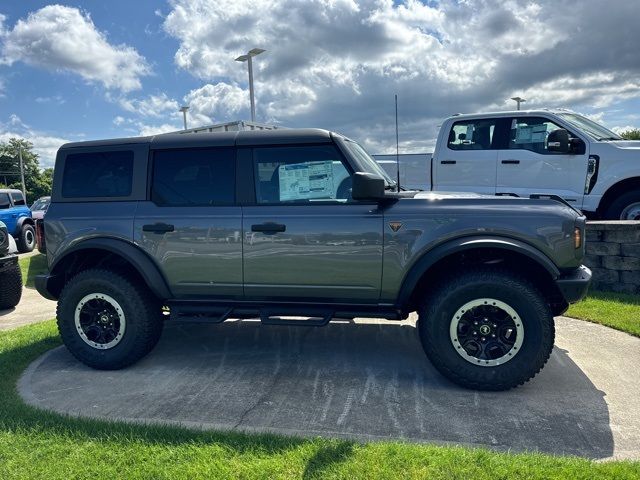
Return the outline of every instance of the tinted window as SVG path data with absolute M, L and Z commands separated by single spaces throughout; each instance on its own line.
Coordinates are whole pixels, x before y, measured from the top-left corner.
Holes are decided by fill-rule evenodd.
M 313 146 L 258 148 L 254 150 L 256 197 L 258 203 L 309 202 L 326 201 L 341 201 L 345 202 L 350 199 L 351 191 L 351 177 L 335 147 L 329 145 L 325 146 Z
M 10 201 L 9 194 L 5 193 L 0 193 L 0 209 L 5 209 L 10 208 Z
M 168 206 L 204 206 L 233 204 L 235 200 L 235 148 L 215 148 L 213 149 L 182 149 L 157 151 L 154 156 L 152 199 L 157 205 Z
M 492 149 L 493 136 L 496 124 L 496 121 L 492 119 L 481 119 L 454 123 L 449 133 L 448 142 L 448 147 L 453 150 L 487 150 Z
M 113 151 L 111 152 L 98 152 L 74 154 L 66 156 L 62 186 L 62 196 L 68 198 L 97 197 L 125 197 L 131 194 L 132 187 L 133 151 Z
M 12 201 L 13 199 L 14 206 L 21 206 L 26 205 L 25 199 L 24 198 L 21 192 L 12 192 L 11 195 Z
M 550 133 L 555 130 L 562 128 L 548 119 L 540 117 L 522 117 L 513 119 L 511 125 L 510 138 L 508 146 L 509 149 L 523 149 L 542 154 L 557 154 L 557 152 L 549 152 L 547 149 L 547 140 Z

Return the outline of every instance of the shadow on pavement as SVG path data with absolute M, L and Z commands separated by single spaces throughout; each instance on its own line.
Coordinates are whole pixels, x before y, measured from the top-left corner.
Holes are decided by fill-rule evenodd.
M 614 445 L 604 396 L 563 350 L 556 348 L 543 372 L 522 387 L 506 392 L 476 392 L 460 388 L 445 380 L 427 361 L 412 325 L 332 323 L 325 328 L 266 326 L 250 321 L 234 321 L 216 325 L 167 325 L 160 344 L 148 357 L 126 370 L 105 372 L 92 370 L 77 362 L 65 349 L 55 350 L 30 372 L 22 384 L 27 386 L 27 401 L 38 406 L 72 414 L 112 418 L 178 422 L 208 427 L 296 434 L 413 441 L 463 443 L 517 451 L 531 450 L 559 454 L 571 454 L 594 458 L 611 457 Z M 308 469 L 323 470 L 324 458 L 320 451 Z M 335 451 L 327 455 L 335 459 Z

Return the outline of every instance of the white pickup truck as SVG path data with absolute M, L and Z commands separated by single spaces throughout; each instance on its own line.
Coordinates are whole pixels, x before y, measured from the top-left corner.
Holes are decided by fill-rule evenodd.
M 441 126 L 434 153 L 427 165 L 427 176 L 421 184 L 432 190 L 445 191 L 467 191 L 496 195 L 528 196 L 537 193 L 558 195 L 593 218 L 640 220 L 640 141 L 627 141 L 603 126 L 579 114 L 565 110 L 533 110 L 457 115 L 447 118 Z M 394 155 L 376 156 L 383 164 L 392 162 Z

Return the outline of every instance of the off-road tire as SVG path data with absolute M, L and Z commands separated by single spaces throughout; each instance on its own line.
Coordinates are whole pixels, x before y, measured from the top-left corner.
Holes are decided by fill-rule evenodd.
M 57 323 L 62 340 L 71 353 L 80 361 L 93 368 L 103 370 L 112 370 L 124 368 L 140 360 L 154 348 L 161 336 L 163 323 L 160 313 L 160 302 L 143 286 L 139 286 L 126 277 L 108 270 L 96 269 L 88 269 L 74 276 L 64 287 L 59 298 L 57 308 Z M 120 342 L 111 348 L 102 350 L 91 346 L 82 339 L 75 324 L 75 310 L 81 300 L 86 296 L 95 293 L 111 296 L 121 307 L 126 320 L 126 329 Z
M 623 212 L 629 205 L 640 203 L 640 191 L 634 190 L 625 193 L 621 195 L 612 202 L 608 207 L 605 212 L 604 216 L 605 220 L 620 220 Z
M 8 266 L 4 270 L 0 270 L 0 310 L 9 309 L 15 307 L 20 301 L 22 293 L 22 275 L 18 264 L 16 262 L 15 264 Z
M 17 245 L 19 253 L 28 253 L 34 250 L 36 243 L 36 235 L 34 227 L 30 224 L 23 224 L 19 236 L 17 240 Z
M 437 370 L 450 380 L 464 387 L 479 390 L 507 390 L 523 384 L 535 376 L 547 362 L 553 348 L 555 333 L 553 315 L 543 295 L 531 282 L 511 272 L 499 269 L 478 267 L 474 270 L 458 273 L 442 280 L 439 287 L 426 296 L 419 308 L 418 330 L 423 349 Z M 468 302 L 480 298 L 493 298 L 508 305 L 516 311 L 522 321 L 524 329 L 523 343 L 517 353 L 505 363 L 495 366 L 481 366 L 471 363 L 457 352 L 450 335 L 450 326 L 455 313 Z

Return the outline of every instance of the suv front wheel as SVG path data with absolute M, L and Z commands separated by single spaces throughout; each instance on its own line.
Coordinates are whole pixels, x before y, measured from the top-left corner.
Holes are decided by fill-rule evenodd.
M 425 299 L 419 311 L 418 329 L 424 350 L 435 367 L 447 378 L 465 387 L 481 390 L 506 390 L 525 383 L 539 372 L 550 356 L 553 346 L 555 334 L 553 316 L 544 297 L 532 283 L 507 271 L 487 268 L 478 268 L 449 278 L 435 291 Z
M 144 287 L 139 287 L 122 275 L 107 270 L 89 269 L 78 274 L 66 284 L 59 298 L 57 309 L 57 318 L 58 328 L 64 343 L 71 353 L 80 361 L 93 368 L 106 370 L 123 368 L 134 363 L 150 352 L 157 343 L 161 335 L 163 323 L 158 302 Z

